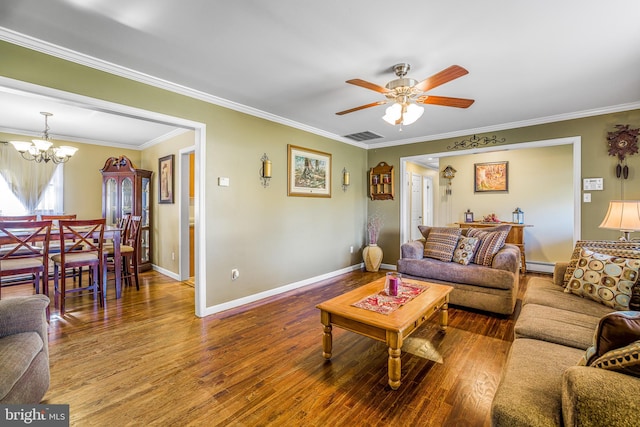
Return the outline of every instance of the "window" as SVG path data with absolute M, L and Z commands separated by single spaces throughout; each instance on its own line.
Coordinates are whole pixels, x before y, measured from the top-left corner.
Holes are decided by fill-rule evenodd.
M 51 180 L 48 185 L 44 195 L 37 208 L 35 213 L 40 214 L 59 214 L 63 213 L 63 166 L 59 165 L 56 169 Z M 4 178 L 0 174 L 0 214 L 5 215 L 25 215 L 29 213 L 22 204 L 12 192 Z

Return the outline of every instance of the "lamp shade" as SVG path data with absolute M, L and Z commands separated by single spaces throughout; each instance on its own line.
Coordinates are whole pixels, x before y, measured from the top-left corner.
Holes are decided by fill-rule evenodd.
M 614 200 L 610 202 L 608 211 L 599 228 L 612 229 L 629 232 L 640 230 L 640 201 L 636 200 L 625 201 L 621 200 Z

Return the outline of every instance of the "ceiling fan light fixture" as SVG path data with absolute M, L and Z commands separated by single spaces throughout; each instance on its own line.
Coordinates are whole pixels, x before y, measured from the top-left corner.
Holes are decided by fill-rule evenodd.
M 392 125 L 410 125 L 419 119 L 422 115 L 424 111 L 424 107 L 411 103 L 407 104 L 403 111 L 403 104 L 399 103 L 395 103 L 387 108 L 383 117 L 383 120 Z
M 419 119 L 422 115 L 424 111 L 424 107 L 413 104 L 409 104 L 406 109 L 406 111 L 404 115 L 402 124 L 409 125 L 413 123 Z
M 384 121 L 392 125 L 395 125 L 397 120 L 399 119 L 402 113 L 402 105 L 398 103 L 394 103 L 389 107 L 385 110 L 385 115 L 382 117 Z

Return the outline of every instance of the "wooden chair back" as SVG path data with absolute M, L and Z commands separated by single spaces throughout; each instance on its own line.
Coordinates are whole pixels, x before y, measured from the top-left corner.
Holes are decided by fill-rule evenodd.
M 58 215 L 41 215 L 41 219 L 44 220 L 52 220 L 55 227 L 58 227 L 58 223 L 60 219 L 67 220 L 73 220 L 77 219 L 77 215 L 75 214 L 62 214 Z
M 43 293 L 48 294 L 47 280 L 48 276 L 48 251 L 51 233 L 51 221 L 0 221 L 0 240 L 4 246 L 0 252 L 0 286 L 2 281 L 2 277 L 24 275 L 34 275 L 26 282 L 34 284 L 37 294 L 39 291 L 39 282 L 42 277 Z
M 59 220 L 59 239 L 61 260 L 61 264 L 68 268 L 85 265 L 85 258 L 76 256 L 80 254 L 95 253 L 100 263 L 100 268 L 102 268 L 102 259 L 105 219 L 84 220 Z M 69 255 L 73 255 L 72 259 Z M 79 265 L 72 265 L 77 263 Z
M 0 221 L 37 221 L 37 215 L 21 215 L 19 216 L 0 216 Z

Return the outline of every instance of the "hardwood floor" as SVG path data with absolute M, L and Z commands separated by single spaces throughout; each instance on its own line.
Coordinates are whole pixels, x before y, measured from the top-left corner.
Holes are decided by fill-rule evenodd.
M 126 288 L 121 299 L 115 301 L 111 288 L 106 309 L 102 309 L 88 297 L 68 300 L 66 317 L 58 318 L 54 309 L 50 327 L 51 385 L 43 403 L 70 404 L 71 426 L 201 425 L 212 426 L 488 426 L 490 405 L 513 337 L 513 317 L 501 317 L 454 308 L 449 310 L 449 328 L 445 334 L 439 333 L 437 319 L 414 333 L 403 349 L 401 387 L 394 392 L 387 384 L 387 350 L 384 344 L 334 327 L 333 356 L 330 362 L 322 358 L 322 328 L 316 304 L 382 276 L 385 272 L 371 273 L 356 271 L 303 288 L 265 302 L 203 318 L 194 316 L 194 288 L 186 282 L 177 282 L 155 272 L 141 274 L 141 290 Z M 29 293 L 29 287 L 3 288 L 3 298 Z M 521 280 L 523 290 L 530 273 Z

